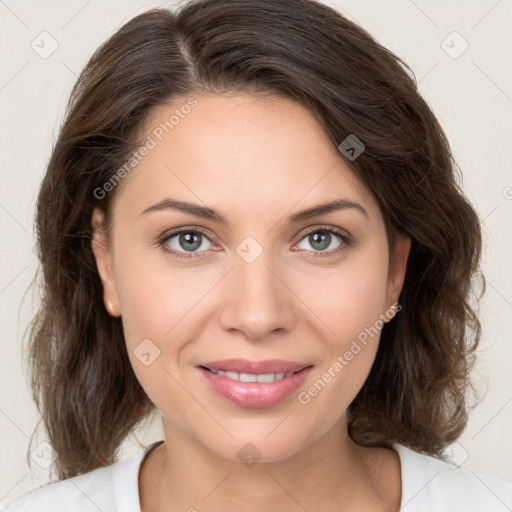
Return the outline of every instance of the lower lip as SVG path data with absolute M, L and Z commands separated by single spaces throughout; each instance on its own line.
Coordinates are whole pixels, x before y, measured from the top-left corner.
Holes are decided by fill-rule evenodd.
M 250 383 L 236 381 L 225 376 L 220 376 L 208 370 L 198 367 L 201 372 L 215 391 L 220 395 L 238 406 L 253 408 L 260 408 L 272 406 L 280 402 L 292 394 L 297 388 L 303 384 L 308 374 L 312 367 L 308 367 L 290 376 L 277 381 L 268 383 L 248 382 Z

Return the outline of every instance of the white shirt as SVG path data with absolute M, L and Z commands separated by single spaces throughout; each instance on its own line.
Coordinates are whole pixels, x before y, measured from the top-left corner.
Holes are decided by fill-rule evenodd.
M 400 444 L 394 444 L 393 448 L 399 455 L 401 467 L 402 493 L 400 512 L 510 512 L 512 508 L 512 482 L 453 466 L 438 459 L 418 453 Z M 150 450 L 164 441 L 158 441 L 149 445 L 142 453 L 126 458 L 106 467 L 99 468 L 88 473 L 60 481 L 50 483 L 26 493 L 16 499 L 7 507 L 6 512 L 141 512 L 138 488 L 138 479 L 141 462 Z

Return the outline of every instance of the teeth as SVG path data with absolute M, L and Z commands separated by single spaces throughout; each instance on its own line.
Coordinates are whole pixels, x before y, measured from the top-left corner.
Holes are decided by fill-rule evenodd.
M 283 379 L 283 378 L 292 376 L 294 372 L 285 373 L 281 372 L 277 373 L 261 374 L 255 374 L 241 373 L 229 371 L 211 370 L 214 373 L 220 376 L 225 376 L 233 380 L 243 382 L 252 382 L 267 383 L 272 382 Z

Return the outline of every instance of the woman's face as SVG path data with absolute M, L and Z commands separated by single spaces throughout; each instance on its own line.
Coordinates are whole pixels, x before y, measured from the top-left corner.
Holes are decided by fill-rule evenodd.
M 129 356 L 138 380 L 163 417 L 164 428 L 178 428 L 192 440 L 225 459 L 235 461 L 252 449 L 262 461 L 281 460 L 301 451 L 345 420 L 345 411 L 362 386 L 374 361 L 383 322 L 391 318 L 402 286 L 411 240 L 398 236 L 394 255 L 390 261 L 384 222 L 375 199 L 356 180 L 340 153 L 332 146 L 313 115 L 297 102 L 275 97 L 265 99 L 240 93 L 198 97 L 192 108 L 181 108 L 188 100 L 157 108 L 147 123 L 147 153 L 124 179 L 113 209 L 113 252 L 108 252 L 97 223 L 102 218 L 99 209 L 94 211 L 95 240 L 93 246 L 104 285 L 105 301 L 110 300 L 122 318 Z M 336 201 L 341 206 L 304 214 L 300 213 Z M 281 360 L 254 368 L 250 363 Z M 214 367 L 235 373 L 213 374 Z M 168 122 L 177 109 L 182 114 Z

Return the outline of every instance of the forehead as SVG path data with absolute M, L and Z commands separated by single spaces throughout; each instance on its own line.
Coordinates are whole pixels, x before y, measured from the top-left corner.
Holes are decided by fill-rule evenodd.
M 257 208 L 288 209 L 299 200 L 303 206 L 323 200 L 344 197 L 362 202 L 370 209 L 376 206 L 372 198 L 347 165 L 312 113 L 298 102 L 277 96 L 256 96 L 239 92 L 202 96 L 175 98 L 172 103 L 158 106 L 151 113 L 145 123 L 141 138 L 148 149 L 134 168 L 123 180 L 121 197 L 139 211 L 163 198 L 166 193 L 209 204 L 230 204 Z

